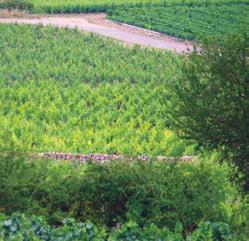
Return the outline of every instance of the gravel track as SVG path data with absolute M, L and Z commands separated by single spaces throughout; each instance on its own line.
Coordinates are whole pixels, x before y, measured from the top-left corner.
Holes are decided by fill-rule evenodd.
M 35 15 L 26 15 L 22 17 L 8 17 L 0 18 L 0 23 L 7 23 L 5 24 L 14 23 L 24 24 L 39 25 L 48 26 L 50 25 L 58 27 L 78 28 L 81 31 L 94 33 L 102 36 L 107 37 L 123 42 L 127 45 L 139 45 L 145 47 L 169 50 L 178 53 L 186 53 L 194 49 L 190 42 L 181 40 L 176 38 L 165 35 L 133 26 L 125 24 L 117 23 L 107 19 L 105 13 L 100 13 L 98 14 L 82 14 L 74 15 L 70 14 L 66 15 L 45 15 L 41 16 Z

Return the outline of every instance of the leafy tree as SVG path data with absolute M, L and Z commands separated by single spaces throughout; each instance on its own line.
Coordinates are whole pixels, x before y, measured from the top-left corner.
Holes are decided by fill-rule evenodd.
M 222 40 L 214 39 L 204 40 L 200 48 L 196 48 L 185 60 L 182 66 L 179 81 L 172 82 L 170 86 L 172 102 L 168 116 L 172 126 L 178 133 L 182 137 L 193 140 L 198 143 L 198 147 L 204 147 L 210 150 L 217 150 L 221 152 L 222 159 L 230 162 L 236 169 L 236 179 L 243 183 L 245 190 L 249 192 L 249 67 L 248 58 L 249 54 L 248 50 L 249 36 L 243 33 L 227 37 Z

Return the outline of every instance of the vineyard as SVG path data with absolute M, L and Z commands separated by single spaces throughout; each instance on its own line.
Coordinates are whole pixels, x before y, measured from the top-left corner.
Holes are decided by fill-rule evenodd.
M 35 12 L 59 13 L 69 13 L 92 12 L 100 12 L 107 11 L 108 9 L 117 7 L 122 6 L 133 6 L 135 5 L 140 6 L 144 4 L 150 4 L 151 2 L 156 3 L 161 3 L 165 0 L 153 0 L 155 1 L 147 0 L 94 0 L 96 1 L 88 0 L 52 0 L 54 1 L 48 0 L 28 0 L 27 2 L 31 3 L 33 6 Z
M 249 0 L 0 0 L 0 203 L 0 241 L 248 241 L 249 233 L 249 128 L 249 27 Z M 160 32 L 156 33 L 119 23 L 125 23 Z M 56 13 L 83 13 L 96 12 L 92 14 L 60 14 Z M 181 39 L 172 38 L 159 33 L 164 33 Z
M 14 146 L 34 151 L 60 151 L 82 153 L 119 153 L 133 155 L 139 154 L 176 156 L 186 154 L 191 154 L 191 150 L 168 129 L 164 114 L 167 110 L 167 82 L 177 74 L 176 63 L 181 60 L 169 53 L 161 53 L 157 51 L 143 51 L 139 49 L 125 49 L 120 45 L 91 35 L 83 34 L 77 31 L 61 30 L 53 28 L 44 29 L 40 27 L 16 26 L 0 25 L 0 58 L 1 70 L 0 109 L 1 117 L 0 140 L 7 138 Z M 159 66 L 156 61 L 159 58 L 163 61 Z M 1 146 L 7 143 L 1 142 Z
M 58 13 L 75 13 L 98 12 L 105 12 L 111 9 L 115 9 L 121 7 L 141 7 L 145 6 L 150 7 L 161 5 L 165 6 L 186 4 L 192 6 L 205 5 L 211 3 L 219 4 L 224 3 L 229 3 L 244 2 L 248 3 L 248 0 L 195 0 L 93 0 L 95 1 L 89 0 L 2 0 L 0 3 L 0 8 L 6 6 L 12 6 L 16 5 L 22 8 L 26 8 L 30 11 L 38 13 L 49 13 L 53 14 Z
M 249 20 L 249 5 L 246 3 L 242 3 L 238 4 L 213 5 L 201 6 L 195 5 L 191 6 L 185 5 L 166 7 L 168 6 L 151 6 L 123 8 L 118 8 L 113 11 L 109 11 L 109 18 L 116 21 L 123 22 L 152 30 L 184 39 L 193 40 L 202 37 L 222 37 L 229 33 L 238 32 L 244 29 L 248 30 Z

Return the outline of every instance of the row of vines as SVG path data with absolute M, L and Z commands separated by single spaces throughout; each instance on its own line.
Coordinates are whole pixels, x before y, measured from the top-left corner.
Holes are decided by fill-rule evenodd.
M 119 8 L 109 12 L 109 17 L 114 20 L 130 24 L 149 29 L 180 38 L 192 40 L 202 37 L 221 37 L 229 33 L 243 30 L 244 29 L 248 29 L 249 21 L 249 5 L 245 3 L 236 3 L 238 4 L 215 5 L 199 6 L 195 5 L 191 6 L 186 5 L 169 7 L 165 6 L 157 6 L 130 8 Z
M 119 153 L 133 155 L 141 154 L 178 156 L 191 151 L 184 142 L 178 139 L 175 134 L 168 130 L 165 115 L 169 102 L 167 98 L 167 82 L 177 76 L 177 64 L 181 60 L 169 53 L 149 50 L 142 51 L 138 48 L 127 49 L 122 46 L 89 34 L 84 35 L 77 31 L 63 29 L 8 25 L 0 25 L 0 116 L 0 140 L 9 140 L 11 145 L 33 151 L 58 151 L 88 153 Z M 0 141 L 0 146 L 7 144 Z M 159 65 L 157 59 L 161 59 Z
M 95 1 L 89 0 L 0 0 L 0 8 L 16 8 L 25 9 L 34 12 L 39 13 L 70 13 L 101 12 L 105 12 L 111 9 L 115 9 L 121 7 L 139 7 L 146 6 L 148 7 L 162 5 L 160 6 L 179 5 L 183 5 L 194 6 L 198 5 L 201 6 L 206 5 L 212 3 L 216 4 L 229 3 L 235 3 L 243 1 L 243 2 L 248 3 L 248 0 L 93 0 Z

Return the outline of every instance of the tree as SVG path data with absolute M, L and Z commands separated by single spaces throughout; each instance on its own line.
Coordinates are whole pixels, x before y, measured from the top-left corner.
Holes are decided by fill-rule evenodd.
M 240 33 L 226 38 L 222 40 L 207 40 L 202 43 L 199 49 L 196 48 L 190 55 L 185 58 L 178 81 L 170 83 L 170 93 L 172 104 L 168 115 L 171 125 L 177 132 L 182 137 L 193 140 L 197 143 L 199 147 L 204 147 L 210 150 L 219 150 L 222 154 L 223 160 L 229 161 L 237 170 L 237 180 L 243 182 L 244 187 L 247 192 L 249 191 L 249 63 L 248 59 L 249 53 L 248 49 L 249 37 L 246 33 Z

